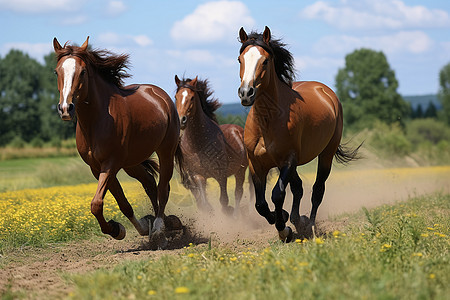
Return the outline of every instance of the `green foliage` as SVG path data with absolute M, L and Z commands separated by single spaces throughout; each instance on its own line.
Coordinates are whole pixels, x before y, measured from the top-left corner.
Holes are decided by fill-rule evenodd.
M 438 98 L 440 101 L 442 105 L 442 112 L 443 118 L 450 126 L 450 63 L 449 63 L 443 67 L 440 71 L 439 76 L 439 83 L 440 85 L 438 94 Z
M 238 125 L 242 127 L 246 126 L 245 125 L 246 117 L 248 116 L 241 114 L 236 115 L 230 114 L 225 115 L 218 113 L 216 115 L 218 121 L 220 125 L 225 124 L 233 124 Z
M 42 65 L 27 55 L 18 50 L 11 50 L 4 58 L 0 58 L 0 128 L 2 128 L 0 135 L 0 146 L 8 144 L 15 136 L 20 135 L 25 142 L 29 142 L 36 137 L 48 142 L 54 135 L 63 138 L 73 137 L 74 133 L 74 123 L 63 123 L 59 118 L 55 110 L 59 95 L 57 88 L 56 81 L 53 71 L 56 66 L 55 57 L 53 53 L 46 56 L 44 65 Z
M 336 79 L 337 94 L 343 105 L 345 123 L 360 129 L 368 127 L 378 120 L 390 124 L 398 122 L 403 123 L 403 119 L 410 114 L 410 107 L 397 92 L 398 84 L 395 73 L 390 67 L 385 56 L 382 52 L 378 52 L 368 49 L 359 49 L 348 55 L 345 58 L 346 63 L 344 69 L 339 69 Z
M 25 142 L 19 134 L 12 139 L 8 145 L 10 147 L 20 149 L 24 148 L 26 143 Z
M 447 140 L 448 142 L 450 139 L 450 128 L 446 124 L 435 119 L 418 119 L 410 122 L 406 127 L 408 140 L 414 145 L 416 146 L 422 143 L 428 142 L 434 145 L 438 144 L 441 141 Z
M 370 133 L 368 140 L 368 144 L 381 154 L 386 157 L 392 156 L 397 157 L 401 157 L 410 154 L 412 150 L 412 146 L 411 142 L 407 139 L 401 127 L 397 124 L 388 125 L 384 123 L 380 122 L 376 122 L 374 127 Z
M 30 145 L 35 148 L 42 148 L 44 146 L 44 142 L 41 138 L 37 137 L 35 137 L 30 141 Z
M 376 226 L 377 230 L 366 229 L 354 223 L 327 236 L 308 241 L 298 241 L 285 245 L 277 241 L 263 249 L 252 246 L 242 251 L 214 246 L 210 249 L 203 245 L 191 245 L 176 255 L 166 255 L 148 260 L 126 262 L 112 269 L 97 271 L 89 275 L 75 275 L 73 279 L 77 287 L 70 296 L 74 299 L 107 299 L 111 298 L 136 299 L 306 299 L 446 299 L 450 289 L 448 284 L 450 277 L 448 249 L 450 221 L 448 217 L 450 197 L 437 195 L 417 198 L 392 206 L 384 206 L 367 212 L 368 216 Z M 350 220 L 359 218 L 353 215 Z

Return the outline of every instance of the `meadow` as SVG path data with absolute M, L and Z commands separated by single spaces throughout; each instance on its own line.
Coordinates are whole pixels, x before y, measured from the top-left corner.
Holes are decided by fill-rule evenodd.
M 352 216 L 353 221 L 341 229 L 311 240 L 299 240 L 287 245 L 274 240 L 265 248 L 251 246 L 241 251 L 218 247 L 210 244 L 190 245 L 177 255 L 166 254 L 160 258 L 120 264 L 111 270 L 100 270 L 88 275 L 71 276 L 76 288 L 69 296 L 73 299 L 270 299 L 278 298 L 289 299 L 447 299 L 450 289 L 448 283 L 450 279 L 449 254 L 450 196 L 436 195 L 411 199 L 406 202 L 392 206 L 384 206 Z
M 58 292 L 56 298 L 86 299 L 268 299 L 276 297 L 291 299 L 445 299 L 449 292 L 450 268 L 449 260 L 450 194 L 445 184 L 450 176 L 450 167 L 367 169 L 356 166 L 352 169 L 336 168 L 330 178 L 328 191 L 321 209 L 323 222 L 319 237 L 308 240 L 298 239 L 287 245 L 277 241 L 275 229 L 265 224 L 258 228 L 231 220 L 210 227 L 200 234 L 202 239 L 187 240 L 179 249 L 153 252 L 140 247 L 137 251 L 149 253 L 145 259 L 121 260 L 117 265 L 108 263 L 82 273 L 59 269 L 57 275 L 67 288 Z M 0 162 L 2 182 L 8 180 L 0 194 L 0 270 L 13 270 L 16 266 L 13 258 L 18 250 L 24 254 L 18 266 L 28 265 L 37 248 L 46 253 L 53 252 L 57 245 L 88 243 L 102 247 L 111 239 L 102 235 L 95 219 L 90 212 L 90 204 L 96 185 L 87 168 L 75 157 L 40 159 L 28 159 Z M 183 214 L 182 221 L 198 217 L 191 195 L 178 183 L 176 177 L 172 180 L 171 197 L 167 209 L 168 213 Z M 125 194 L 139 216 L 151 213 L 149 201 L 140 185 L 121 174 Z M 0 287 L 2 299 L 37 299 L 48 296 L 47 292 L 23 289 L 14 284 L 15 277 L 9 274 Z M 130 233 L 134 230 L 120 212 L 112 196 L 108 193 L 105 200 L 105 217 L 124 223 Z M 313 166 L 308 166 L 300 173 L 305 185 L 305 206 L 309 201 L 308 186 L 312 185 L 314 177 Z M 220 230 L 229 232 L 232 223 L 239 228 L 237 232 L 248 231 L 247 235 L 235 234 L 230 242 L 222 242 Z M 119 242 L 122 249 L 146 239 L 132 235 Z M 218 192 L 218 186 L 210 181 L 208 190 L 211 200 Z M 99 247 L 91 257 L 103 252 Z M 235 185 L 230 179 L 229 190 Z M 219 202 L 210 201 L 216 208 Z M 272 177 L 269 187 L 277 178 Z

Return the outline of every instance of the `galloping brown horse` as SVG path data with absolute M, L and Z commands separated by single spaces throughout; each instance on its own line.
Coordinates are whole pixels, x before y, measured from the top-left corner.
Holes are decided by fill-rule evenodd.
M 303 193 L 302 182 L 296 170 L 297 166 L 305 164 L 318 157 L 318 166 L 316 179 L 313 188 L 310 218 L 313 234 L 317 210 L 322 201 L 325 189 L 325 182 L 330 173 L 334 156 L 338 162 L 346 163 L 356 158 L 358 148 L 354 150 L 346 149 L 340 145 L 343 127 L 343 119 L 342 106 L 334 92 L 328 87 L 318 82 L 292 82 L 294 76 L 293 57 L 280 40 L 272 39 L 270 30 L 267 26 L 263 34 L 252 32 L 249 36 L 242 27 L 239 33 L 241 44 L 239 59 L 241 84 L 238 91 L 242 105 L 252 107 L 248 115 L 245 127 L 244 140 L 248 154 L 250 171 L 252 175 L 256 194 L 256 208 L 259 214 L 265 217 L 270 224 L 275 224 L 281 240 L 288 242 L 293 238 L 292 230 L 286 224 L 289 215 L 283 208 L 287 184 L 290 183 L 293 199 L 293 204 L 290 219 L 299 232 L 306 224 L 304 218 L 300 218 L 299 207 Z M 276 210 L 271 212 L 265 199 L 266 179 L 269 170 L 274 167 L 278 168 L 280 173 L 278 180 L 272 192 L 272 199 Z
M 181 129 L 180 145 L 184 164 L 178 164 L 183 183 L 195 196 L 198 207 L 202 210 L 211 210 L 211 206 L 206 198 L 206 178 L 215 178 L 220 185 L 220 202 L 224 213 L 231 214 L 234 210 L 228 205 L 229 201 L 227 193 L 227 177 L 234 175 L 236 182 L 234 216 L 238 215 L 240 201 L 242 197 L 245 174 L 248 164 L 246 152 L 243 142 L 243 128 L 237 125 L 227 124 L 219 126 L 214 112 L 220 105 L 217 99 L 211 98 L 212 92 L 209 88 L 207 80 L 189 79 L 180 79 L 175 75 L 175 81 L 177 85 L 176 97 L 176 105 L 180 119 Z
M 91 211 L 97 219 L 103 233 L 111 235 L 114 239 L 124 239 L 126 232 L 124 226 L 112 220 L 107 222 L 103 215 L 103 202 L 107 189 L 114 196 L 122 212 L 131 222 L 141 235 L 150 235 L 150 241 L 155 247 L 164 248 L 167 243 L 165 235 L 164 212 L 169 197 L 169 181 L 172 177 L 174 162 L 174 156 L 178 146 L 179 132 L 179 121 L 175 107 L 170 97 L 159 87 L 152 85 L 143 85 L 123 86 L 123 79 L 130 76 L 124 71 L 128 66 L 128 55 L 116 55 L 104 50 L 88 50 L 88 37 L 81 47 L 64 44 L 63 48 L 55 37 L 53 41 L 54 49 L 57 56 L 57 65 L 55 72 L 58 77 L 58 86 L 60 97 L 57 108 L 62 120 L 72 120 L 75 114 L 77 118 L 76 137 L 77 148 L 81 157 L 90 167 L 93 174 L 98 180 L 98 187 L 91 204 Z M 141 182 L 152 203 L 156 216 L 152 226 L 148 217 L 137 219 L 116 177 L 117 172 L 123 168 L 127 174 Z M 158 156 L 160 165 L 148 158 L 155 152 Z M 160 176 L 158 186 L 155 179 L 159 168 Z

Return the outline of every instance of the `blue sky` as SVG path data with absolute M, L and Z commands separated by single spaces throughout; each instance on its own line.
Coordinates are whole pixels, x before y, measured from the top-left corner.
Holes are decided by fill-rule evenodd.
M 270 27 L 274 36 L 283 39 L 295 57 L 297 72 L 297 80 L 315 80 L 323 82 L 334 88 L 335 79 L 338 69 L 344 67 L 346 54 L 363 47 L 384 52 L 399 82 L 399 92 L 403 95 L 418 95 L 436 93 L 438 89 L 438 74 L 441 68 L 450 61 L 450 0 L 417 1 L 413 0 L 350 0 L 296 1 L 292 0 L 270 1 L 261 0 L 249 1 L 154 1 L 132 0 L 128 1 L 108 0 L 0 0 L 0 56 L 4 57 L 12 48 L 19 49 L 42 62 L 44 56 L 52 51 L 52 39 L 56 36 L 62 45 L 67 41 L 81 45 L 89 34 L 92 47 L 130 54 L 132 67 L 128 72 L 133 75 L 126 83 L 152 83 L 160 86 L 173 97 L 175 86 L 174 75 L 193 77 L 208 78 L 216 96 L 223 103 L 238 102 L 237 90 L 239 82 L 237 55 L 240 45 L 237 39 L 239 27 L 243 26 L 248 31 L 255 30 L 262 31 L 265 25 Z

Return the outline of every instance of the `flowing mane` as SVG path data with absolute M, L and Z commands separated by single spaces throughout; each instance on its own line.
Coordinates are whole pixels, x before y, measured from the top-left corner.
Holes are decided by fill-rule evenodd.
M 209 84 L 207 79 L 203 80 L 198 79 L 197 83 L 196 88 L 188 84 L 192 79 L 188 78 L 183 78 L 177 88 L 177 93 L 181 87 L 188 88 L 198 93 L 202 108 L 204 112 L 209 118 L 218 123 L 217 118 L 214 112 L 222 105 L 218 99 L 212 97 L 213 91 L 209 88 L 208 84 Z
M 123 80 L 132 76 L 127 73 L 125 69 L 129 69 L 129 54 L 123 54 L 117 55 L 105 50 L 94 50 L 88 49 L 85 51 L 81 51 L 79 46 L 68 45 L 66 43 L 62 49 L 56 52 L 57 60 L 58 61 L 65 56 L 71 55 L 79 57 L 87 64 L 94 68 L 99 74 L 102 77 L 107 81 L 114 84 L 122 89 L 124 83 Z
M 281 41 L 281 39 L 276 39 L 272 38 L 267 45 L 263 40 L 263 34 L 253 31 L 248 36 L 248 40 L 241 45 L 240 52 L 241 53 L 244 51 L 246 47 L 250 45 L 259 46 L 266 50 L 270 55 L 274 57 L 275 70 L 278 77 L 281 81 L 291 86 L 293 81 L 295 80 L 295 73 L 294 60 L 292 54 L 285 48 L 286 44 Z

